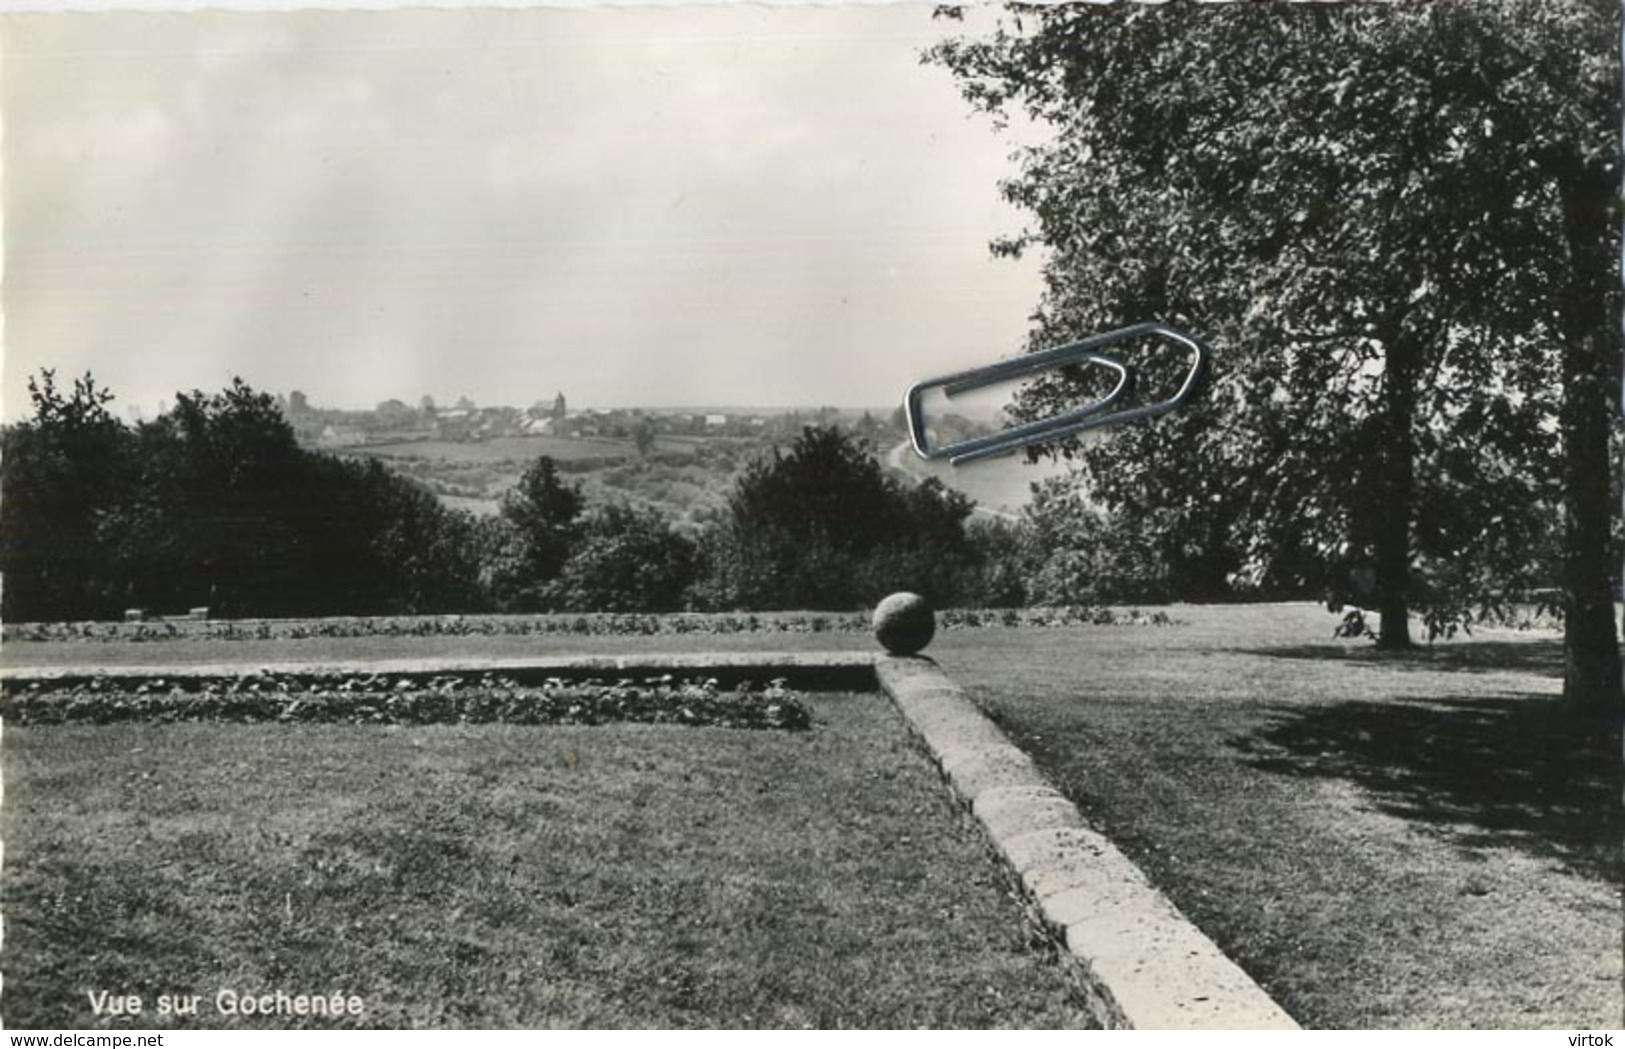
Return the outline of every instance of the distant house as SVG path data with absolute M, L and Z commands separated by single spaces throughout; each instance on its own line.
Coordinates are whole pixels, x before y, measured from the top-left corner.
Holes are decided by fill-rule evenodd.
M 723 414 L 707 414 L 704 418 L 704 423 L 707 428 L 714 428 L 726 426 L 728 422 L 728 417 Z
M 378 404 L 374 411 L 377 420 L 384 428 L 402 427 L 412 425 L 416 420 L 416 412 L 403 401 L 396 399 L 389 399 Z
M 318 436 L 318 441 L 321 445 L 329 447 L 340 447 L 357 445 L 365 443 L 367 434 L 359 428 L 353 426 L 334 424 L 327 424 Z

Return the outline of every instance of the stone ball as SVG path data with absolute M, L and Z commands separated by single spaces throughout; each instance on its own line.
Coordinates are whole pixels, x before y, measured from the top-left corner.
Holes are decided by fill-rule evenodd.
M 934 636 L 935 628 L 934 613 L 929 603 L 920 595 L 909 592 L 899 592 L 886 597 L 875 608 L 872 620 L 876 638 L 888 653 L 903 656 L 915 654 L 924 649 Z

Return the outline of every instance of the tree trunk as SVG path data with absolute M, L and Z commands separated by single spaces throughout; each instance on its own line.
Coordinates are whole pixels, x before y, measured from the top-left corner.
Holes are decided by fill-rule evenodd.
M 1620 329 L 1619 296 L 1613 288 L 1609 204 L 1615 187 L 1605 174 L 1564 197 L 1565 225 L 1575 265 L 1575 284 L 1562 353 L 1563 400 L 1559 420 L 1563 444 L 1564 574 L 1564 700 L 1576 713 L 1617 715 L 1625 710 L 1625 697 L 1611 590 L 1621 566 L 1610 562 L 1608 554 L 1611 516 L 1609 445 L 1610 428 L 1615 419 Z
M 1625 709 L 1625 699 L 1610 583 L 1620 568 L 1608 560 L 1608 527 L 1612 509 L 1609 495 L 1608 440 L 1611 383 L 1607 382 L 1607 358 L 1614 353 L 1613 341 L 1600 331 L 1587 339 L 1571 340 L 1564 352 L 1564 403 L 1561 422 L 1565 447 L 1563 470 L 1565 523 L 1564 552 L 1564 699 L 1578 711 L 1592 713 Z
M 1412 429 L 1416 395 L 1416 344 L 1401 330 L 1387 342 L 1381 410 L 1383 414 L 1382 442 L 1375 459 L 1381 475 L 1376 490 L 1381 492 L 1381 502 L 1373 508 L 1377 609 L 1380 615 L 1378 648 L 1401 649 L 1411 646 L 1408 616 L 1408 596 L 1410 588 L 1410 559 L 1409 538 L 1414 496 L 1414 440 Z

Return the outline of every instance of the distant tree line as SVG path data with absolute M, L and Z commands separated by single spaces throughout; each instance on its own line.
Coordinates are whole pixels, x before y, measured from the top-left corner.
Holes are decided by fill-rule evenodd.
M 112 395 L 85 375 L 64 392 L 47 371 L 30 383 L 34 416 L 0 432 L 0 615 L 13 622 L 116 618 L 131 607 L 172 615 L 200 605 L 221 617 L 506 612 L 646 612 L 864 608 L 897 589 L 921 592 L 940 607 L 1002 607 L 1148 603 L 1185 599 L 1319 596 L 1313 585 L 1205 591 L 1202 574 L 1168 547 L 1169 529 L 1152 516 L 1108 511 L 1070 476 L 1041 483 L 1020 519 L 976 516 L 970 499 L 932 479 L 914 484 L 886 471 L 860 436 L 833 426 L 807 426 L 791 444 L 745 463 L 722 511 L 696 523 L 617 501 L 590 503 L 557 461 L 535 458 L 492 517 L 447 508 L 420 482 L 369 461 L 301 449 L 275 400 L 238 382 L 218 394 L 184 393 L 162 417 L 129 427 L 106 411 Z
M 426 489 L 381 467 L 303 451 L 274 399 L 237 382 L 220 394 L 185 393 L 159 418 L 128 428 L 106 409 L 112 395 L 87 375 L 64 392 L 49 371 L 30 381 L 34 417 L 5 430 L 0 448 L 0 568 L 5 575 L 0 614 L 13 621 L 114 617 L 127 607 L 179 610 L 202 605 L 224 615 L 315 615 L 341 610 L 362 614 L 401 612 L 433 606 L 451 611 L 478 606 L 476 530 L 470 518 L 448 513 Z
M 475 611 L 673 611 L 687 609 L 854 609 L 900 588 L 919 591 L 941 604 L 1008 604 L 1024 599 L 1023 587 L 1009 585 L 1004 536 L 971 525 L 972 502 L 933 480 L 916 486 L 889 476 L 860 440 L 833 426 L 808 426 L 788 449 L 750 463 L 736 480 L 726 512 L 702 529 L 679 529 L 657 512 L 619 504 L 590 505 L 548 456 L 535 459 L 492 518 L 448 509 L 418 482 L 391 472 L 374 460 L 356 461 L 302 449 L 276 400 L 237 381 L 219 394 L 185 393 L 159 418 L 128 426 L 108 412 L 112 394 L 87 374 L 65 391 L 48 370 L 29 382 L 34 415 L 0 433 L 0 615 L 11 621 L 114 619 L 131 607 L 172 614 L 202 605 L 218 616 L 313 616 Z

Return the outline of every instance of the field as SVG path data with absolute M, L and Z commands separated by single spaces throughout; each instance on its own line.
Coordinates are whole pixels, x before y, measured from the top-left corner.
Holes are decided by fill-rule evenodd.
M 117 1026 L 128 1022 L 92 1015 L 87 990 L 142 995 L 149 1013 L 139 1026 L 334 1026 L 332 1018 L 247 1019 L 215 1012 L 216 991 L 358 994 L 366 1010 L 345 1025 L 523 1027 L 1073 1026 L 1087 1021 L 1050 944 L 1027 923 L 1006 882 L 889 705 L 876 695 L 814 695 L 815 727 L 802 732 L 632 725 L 556 726 L 117 725 L 8 728 L 6 746 L 4 1016 L 9 1027 Z M 151 1016 L 161 993 L 203 995 L 197 1019 Z
M 674 521 L 695 524 L 722 511 L 739 472 L 753 458 L 767 453 L 771 445 L 765 438 L 660 436 L 650 457 L 640 457 L 632 441 L 623 439 L 514 436 L 474 441 L 414 440 L 341 449 L 344 456 L 377 458 L 395 470 L 425 484 L 450 508 L 482 514 L 496 513 L 502 494 L 516 483 L 524 469 L 541 454 L 556 459 L 569 482 L 579 484 L 590 506 L 613 501 L 657 509 Z M 901 445 L 880 453 L 896 475 L 916 481 L 932 476 L 972 498 L 988 513 L 1002 517 L 1017 512 L 1030 501 L 1030 484 L 1065 470 L 1054 463 L 1029 464 L 1019 457 L 992 460 L 960 468 L 921 460 Z
M 632 440 L 609 438 L 573 438 L 542 436 L 512 436 L 473 441 L 417 440 L 342 449 L 344 456 L 378 459 L 393 470 L 426 485 L 448 508 L 486 515 L 497 513 L 501 498 L 536 458 L 545 455 L 554 459 L 568 482 L 579 486 L 589 506 L 615 502 L 656 509 L 672 521 L 694 524 L 722 509 L 737 473 L 753 455 L 764 452 L 766 444 L 743 438 L 698 438 L 661 436 L 649 456 L 640 456 Z
M 1616 1027 L 1622 1018 L 1622 786 L 1617 732 L 1571 723 L 1558 709 L 1561 650 L 1552 632 L 1492 633 L 1395 656 L 1330 638 L 1334 618 L 1311 604 L 1168 608 L 1174 624 L 944 630 L 928 650 L 1122 849 L 1300 1022 L 1311 1027 Z M 8 642 L 4 656 L 10 665 L 116 658 L 135 662 L 399 657 L 404 655 L 737 650 L 847 650 L 869 643 L 857 632 L 776 633 L 757 635 L 310 638 L 268 642 Z M 7 892 L 14 881 L 19 840 L 83 842 L 90 833 L 153 822 L 153 814 L 116 808 L 111 795 L 141 775 L 173 777 L 185 763 L 159 764 L 150 739 L 93 729 L 45 740 L 34 728 L 5 733 L 8 798 L 62 796 L 66 803 L 21 810 L 8 804 L 8 820 L 43 820 L 38 831 L 7 824 Z M 854 738 L 844 738 L 818 768 L 872 805 L 890 802 L 895 787 L 862 779 L 838 753 L 882 773 Z M 828 733 L 878 703 L 833 699 L 821 709 Z M 688 735 L 672 743 L 695 766 L 721 760 L 710 740 Z M 88 753 L 117 772 L 105 785 L 79 782 Z M 188 742 L 235 756 L 230 733 Z M 785 745 L 779 735 L 753 733 L 744 750 Z M 747 791 L 733 796 L 748 812 L 759 800 Z M 8 920 L 7 952 L 19 934 Z
M 563 462 L 630 458 L 638 454 L 632 441 L 606 438 L 568 438 L 537 435 L 497 437 L 478 441 L 425 440 L 369 445 L 347 450 L 380 458 L 411 458 L 447 462 L 528 462 L 543 454 Z M 676 448 L 683 446 L 657 441 L 657 449 Z

